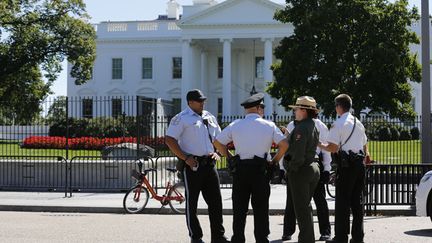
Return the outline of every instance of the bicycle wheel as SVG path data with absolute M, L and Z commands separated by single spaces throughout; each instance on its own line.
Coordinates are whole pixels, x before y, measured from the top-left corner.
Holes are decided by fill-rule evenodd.
M 126 211 L 126 212 L 134 214 L 135 213 L 139 213 L 143 211 L 147 204 L 149 199 L 149 193 L 147 189 L 148 188 L 143 187 L 140 185 L 136 185 L 129 190 L 124 197 L 123 202 L 123 206 Z
M 171 197 L 180 197 L 180 200 L 170 200 L 169 203 L 170 206 L 173 211 L 178 214 L 184 214 L 185 212 L 185 208 L 186 204 L 185 199 L 186 201 L 185 194 L 185 187 L 183 182 L 175 183 L 168 193 L 168 196 Z
M 335 198 L 336 194 L 335 186 L 336 182 L 336 174 L 333 170 L 330 174 L 329 182 L 326 185 L 326 190 L 328 194 L 331 198 Z M 334 188 L 330 188 L 331 185 Z M 334 190 L 331 189 L 335 188 L 334 189 Z

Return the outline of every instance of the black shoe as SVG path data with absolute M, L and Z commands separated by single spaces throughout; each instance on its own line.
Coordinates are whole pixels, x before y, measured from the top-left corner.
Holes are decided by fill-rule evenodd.
M 344 243 L 346 242 L 340 241 L 339 241 L 335 238 L 331 239 L 326 240 L 326 243 Z
M 283 241 L 287 241 L 292 239 L 292 236 L 290 235 L 282 235 L 281 240 Z
M 224 236 L 221 237 L 216 239 L 212 239 L 211 242 L 212 243 L 228 243 L 232 242 L 230 241 Z
M 352 239 L 348 242 L 353 243 L 364 243 L 364 241 L 362 240 L 358 241 L 360 240 L 356 240 Z
M 331 236 L 329 235 L 324 235 L 326 234 L 322 235 L 321 235 L 319 239 L 319 241 L 325 241 L 331 239 Z
M 191 239 L 191 243 L 206 243 L 201 239 Z

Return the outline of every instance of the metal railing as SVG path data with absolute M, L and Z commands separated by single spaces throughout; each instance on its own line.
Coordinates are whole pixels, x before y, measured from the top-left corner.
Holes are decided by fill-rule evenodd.
M 66 196 L 68 182 L 67 171 L 67 162 L 65 158 L 60 156 L 6 156 L 2 155 L 0 158 L 0 190 L 22 190 L 29 191 L 33 190 L 60 191 L 64 191 Z
M 393 206 L 398 205 L 415 206 L 415 195 L 417 187 L 422 177 L 427 171 L 432 170 L 432 164 L 417 164 L 385 165 L 375 164 L 367 167 L 366 174 L 366 179 L 364 197 L 364 202 L 367 212 L 376 212 L 377 206 Z

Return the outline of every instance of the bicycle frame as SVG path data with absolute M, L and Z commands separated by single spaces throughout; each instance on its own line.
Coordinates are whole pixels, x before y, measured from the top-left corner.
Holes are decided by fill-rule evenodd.
M 171 183 L 168 181 L 166 186 L 164 195 L 161 196 L 156 193 L 154 189 L 149 182 L 146 176 L 144 175 L 143 175 L 141 180 L 138 181 L 138 184 L 142 187 L 138 188 L 137 188 L 138 193 L 136 193 L 134 199 L 137 195 L 139 197 L 141 191 L 140 188 L 143 187 L 143 183 L 145 186 L 149 191 L 152 197 L 153 198 L 161 202 L 162 203 L 167 202 L 173 200 L 178 201 L 182 201 L 183 199 L 184 198 L 176 193 L 176 196 L 169 196 L 167 195 L 169 191 L 172 187 Z

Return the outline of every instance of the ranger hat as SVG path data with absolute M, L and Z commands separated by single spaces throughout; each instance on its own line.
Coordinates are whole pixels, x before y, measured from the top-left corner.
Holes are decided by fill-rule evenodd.
M 242 105 L 245 109 L 260 105 L 264 105 L 264 94 L 262 93 L 258 93 L 251 96 L 241 103 L 241 107 Z
M 316 106 L 316 102 L 314 98 L 309 96 L 302 96 L 298 98 L 297 97 L 296 104 L 294 105 L 289 105 L 290 108 L 294 108 L 308 109 L 312 110 L 319 111 Z
M 198 89 L 193 89 L 188 92 L 186 97 L 187 101 L 202 101 L 207 99 L 206 95 L 205 97 L 202 91 Z

